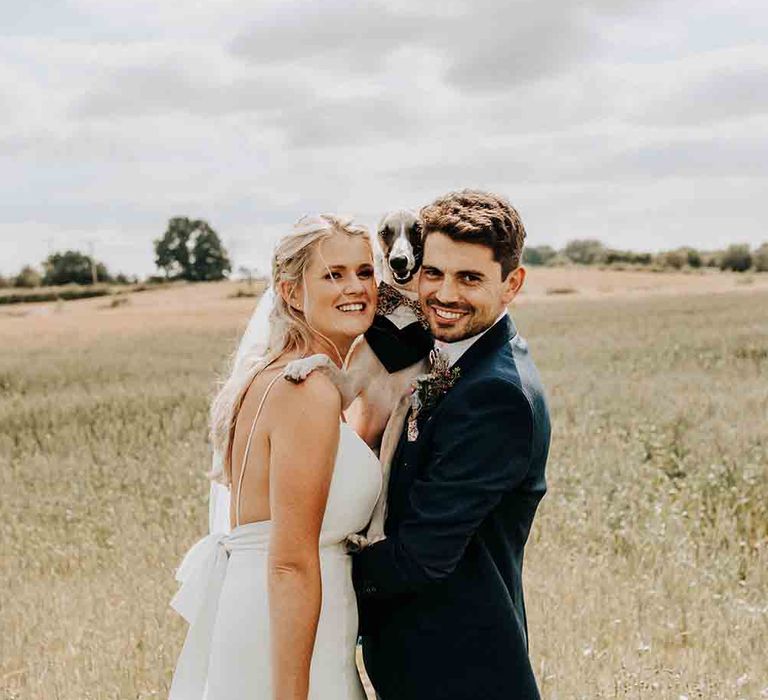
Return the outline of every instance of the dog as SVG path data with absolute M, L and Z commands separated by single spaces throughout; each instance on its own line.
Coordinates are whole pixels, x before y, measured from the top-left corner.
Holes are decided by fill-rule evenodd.
M 389 470 L 409 406 L 411 389 L 417 376 L 426 373 L 432 340 L 428 325 L 418 301 L 418 282 L 423 254 L 421 223 L 417 214 L 409 210 L 397 210 L 384 215 L 377 228 L 377 240 L 382 256 L 376 315 L 372 326 L 353 346 L 341 370 L 325 354 L 319 354 L 291 362 L 284 370 L 286 379 L 295 382 L 303 381 L 312 371 L 321 370 L 333 380 L 340 392 L 347 419 L 374 451 L 378 451 L 382 466 L 383 488 L 365 536 L 353 535 L 348 539 L 348 549 L 355 551 L 384 538 L 384 526 Z

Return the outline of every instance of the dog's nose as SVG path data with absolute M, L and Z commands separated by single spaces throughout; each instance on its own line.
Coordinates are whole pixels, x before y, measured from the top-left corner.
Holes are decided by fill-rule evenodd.
M 406 256 L 396 256 L 390 258 L 390 264 L 393 270 L 400 272 L 405 271 L 408 265 L 408 260 Z

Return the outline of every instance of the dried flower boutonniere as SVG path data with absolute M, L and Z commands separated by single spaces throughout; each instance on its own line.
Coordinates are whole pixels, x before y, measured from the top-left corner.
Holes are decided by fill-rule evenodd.
M 417 377 L 412 385 L 411 404 L 411 412 L 408 420 L 407 431 L 407 438 L 409 442 L 416 441 L 419 433 L 417 420 L 419 415 L 433 410 L 459 378 L 460 371 L 458 367 L 451 367 L 449 357 L 434 348 L 430 354 L 431 371 L 427 374 Z

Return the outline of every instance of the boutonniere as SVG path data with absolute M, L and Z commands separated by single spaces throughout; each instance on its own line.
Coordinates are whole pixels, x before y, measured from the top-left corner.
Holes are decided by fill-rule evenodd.
M 411 410 L 407 428 L 407 438 L 409 442 L 415 441 L 419 435 L 417 419 L 421 413 L 432 411 L 459 378 L 460 372 L 459 367 L 451 367 L 449 357 L 435 349 L 430 352 L 431 371 L 416 378 L 412 384 L 411 403 Z

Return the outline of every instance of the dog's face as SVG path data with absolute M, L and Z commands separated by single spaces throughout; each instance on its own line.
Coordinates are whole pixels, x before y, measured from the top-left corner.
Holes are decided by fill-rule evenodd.
M 423 254 L 422 229 L 420 220 L 414 212 L 407 210 L 398 210 L 385 215 L 379 225 L 377 235 L 387 265 L 393 279 L 397 284 L 404 285 L 412 280 L 421 266 Z

